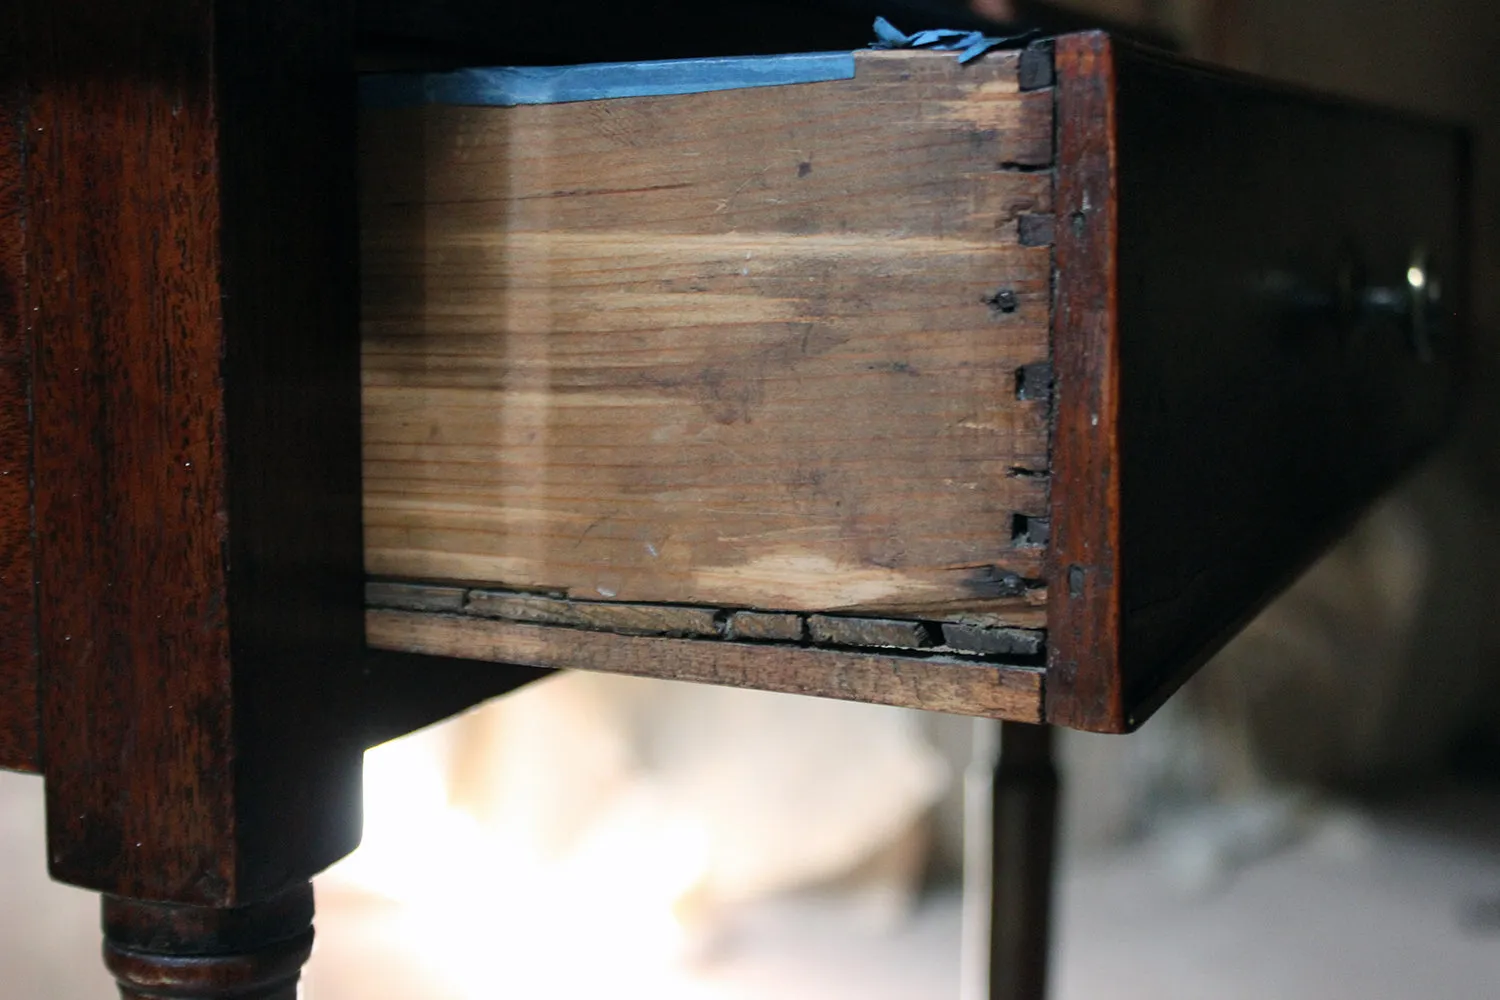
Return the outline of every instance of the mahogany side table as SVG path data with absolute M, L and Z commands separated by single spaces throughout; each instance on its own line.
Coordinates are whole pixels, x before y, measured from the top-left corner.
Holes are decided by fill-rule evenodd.
M 18 0 L 0 9 L 0 765 L 45 777 L 50 873 L 104 895 L 105 957 L 125 997 L 291 997 L 312 941 L 311 877 L 358 845 L 360 757 L 367 748 L 561 667 L 613 670 L 990 716 L 1010 724 L 997 789 L 1000 869 L 1033 862 L 996 895 L 997 997 L 1039 996 L 1044 978 L 1046 873 L 1055 785 L 1043 724 L 1130 731 L 1446 429 L 1461 383 L 1467 151 L 1460 130 L 1215 72 L 1097 33 L 1066 34 L 959 63 L 955 54 L 855 51 L 834 17 L 794 47 L 837 49 L 820 78 L 703 92 L 606 93 L 519 108 L 450 95 L 451 74 L 427 76 L 357 118 L 355 34 L 423 23 L 425 41 L 471 42 L 457 3 Z M 746 55 L 665 31 L 636 35 L 640 57 Z M 506 35 L 490 50 L 556 63 L 555 38 Z M 599 62 L 611 40 L 582 29 L 572 62 Z M 547 295 L 550 327 L 527 318 Z

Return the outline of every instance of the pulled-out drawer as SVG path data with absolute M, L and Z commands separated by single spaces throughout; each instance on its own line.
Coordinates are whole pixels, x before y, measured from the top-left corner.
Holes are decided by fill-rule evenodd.
M 370 78 L 363 127 L 365 526 L 372 646 L 452 656 L 675 677 L 1108 730 L 1130 729 L 1440 435 L 1453 410 L 1460 361 L 1466 149 L 1459 130 L 1210 72 L 1091 33 L 961 62 L 951 53 L 899 51 Z

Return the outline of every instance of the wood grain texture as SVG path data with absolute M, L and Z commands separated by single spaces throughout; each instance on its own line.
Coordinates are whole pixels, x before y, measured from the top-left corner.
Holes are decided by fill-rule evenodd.
M 303 881 L 358 843 L 361 612 L 352 54 L 349 11 L 337 2 L 238 4 L 208 0 L 149 0 L 133 3 L 24 2 L 30 102 L 27 157 L 28 265 L 33 285 L 36 506 L 50 864 L 57 879 L 125 896 L 219 907 L 247 903 Z
M 368 640 L 375 648 L 548 668 L 577 668 L 827 697 L 1021 721 L 1041 721 L 1041 670 L 947 659 L 894 656 L 836 650 L 622 635 L 459 616 L 393 610 L 370 610 L 366 620 Z
M 29 125 L 29 259 L 36 301 L 35 429 L 41 645 L 48 678 L 44 698 L 51 872 L 61 880 L 144 897 L 221 899 L 235 881 L 231 698 L 222 529 L 197 515 L 224 516 L 217 224 L 218 179 L 207 47 L 173 52 L 173 41 L 212 38 L 212 9 L 163 3 L 86 28 L 87 4 L 30 4 L 26 10 L 33 94 Z M 116 52 L 116 39 L 139 32 L 161 40 Z M 162 828 L 189 856 L 160 842 Z M 117 74 L 100 73 L 113 58 L 122 59 Z M 164 93 L 154 101 L 146 91 L 158 80 Z M 179 525 L 169 534 L 158 529 L 166 518 Z
M 1055 229 L 1056 299 L 1052 345 L 1053 433 L 1049 605 L 1048 720 L 1057 725 L 1092 728 L 1122 715 L 1119 685 L 1120 481 L 1118 471 L 1117 227 L 1113 44 L 1106 34 L 1086 33 L 1059 37 L 1055 49 L 1058 162 L 1055 199 L 1059 221 Z
M 998 53 L 963 68 L 947 53 L 860 53 L 855 80 L 728 92 L 504 109 L 446 108 L 367 112 L 364 131 L 365 563 L 378 576 L 481 581 L 595 599 L 938 617 L 963 611 L 1036 626 L 1043 549 L 1011 541 L 1013 515 L 1046 515 L 1047 403 L 1017 398 L 1017 370 L 1047 360 L 1050 251 L 1019 245 L 1018 216 L 1049 212 L 1051 137 L 1051 95 L 1018 91 L 1019 53 Z M 989 304 L 999 289 L 1014 296 L 1010 312 Z
M 31 489 L 31 437 L 29 415 L 29 355 L 25 319 L 24 199 L 25 99 L 18 47 L 18 11 L 13 4 L 0 11 L 0 767 L 34 772 L 39 767 L 39 719 Z
M 1048 718 L 1059 724 L 1116 732 L 1134 728 L 1445 432 L 1456 412 L 1465 350 L 1464 297 L 1467 146 L 1459 129 L 1197 67 L 1096 35 L 1059 40 L 1058 304 L 1054 350 L 1057 370 Z M 1422 344 L 1409 318 L 1376 301 L 1404 302 L 1411 295 L 1406 274 L 1419 250 L 1444 288 L 1431 344 Z

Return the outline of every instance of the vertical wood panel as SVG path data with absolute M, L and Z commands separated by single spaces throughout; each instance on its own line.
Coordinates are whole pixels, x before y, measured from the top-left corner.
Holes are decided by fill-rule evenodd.
M 1120 441 L 1123 531 L 1121 673 L 1126 725 L 1132 728 L 1350 525 L 1351 520 L 1451 429 L 1471 360 L 1464 301 L 1468 270 L 1468 149 L 1464 132 L 1450 125 L 1179 63 L 1145 50 L 1120 45 L 1117 64 L 1119 248 Z M 1409 311 L 1409 270 L 1418 254 L 1441 292 L 1419 337 L 1407 316 L 1367 305 L 1374 289 L 1383 289 Z M 1339 307 L 1335 290 L 1352 276 L 1356 305 Z
M 358 845 L 365 718 L 360 426 L 357 162 L 352 0 L 262 0 L 249 4 L 219 0 L 216 48 L 220 141 L 225 362 L 231 557 L 229 592 L 235 697 L 241 897 L 259 897 L 313 874 Z
M 0 11 L 0 767 L 32 771 L 38 764 L 38 724 L 34 582 L 30 480 L 29 365 L 25 331 L 24 211 L 23 207 L 24 89 L 19 68 L 17 11 L 12 6 Z
M 205 3 L 130 4 L 112 13 L 95 3 L 28 4 L 33 87 L 28 183 L 30 268 L 35 277 L 37 505 L 42 654 L 48 670 L 43 712 L 47 734 L 49 853 L 55 878 L 130 895 L 208 902 L 224 899 L 235 879 L 234 834 L 228 618 L 225 590 L 227 528 L 221 371 L 217 148 L 210 67 L 213 9 Z
M 352 113 L 346 11 L 334 3 L 240 5 L 199 0 L 162 0 L 124 5 L 52 0 L 25 4 L 33 97 L 29 127 L 29 260 L 36 302 L 36 479 L 50 861 L 59 879 L 132 897 L 215 905 L 237 904 L 305 878 L 356 843 L 359 738 L 341 704 L 355 700 L 360 598 Z
M 1119 671 L 1120 482 L 1118 477 L 1117 212 L 1115 190 L 1114 43 L 1104 34 L 1092 33 L 1061 37 L 1056 46 L 1058 141 L 1055 265 L 1057 277 L 1053 340 L 1055 370 L 1053 444 L 1052 543 L 1049 555 L 1049 661 L 1046 691 L 1048 720 L 1054 724 L 1080 728 L 1109 728 L 1121 714 Z
M 1099 36 L 1074 36 L 1059 41 L 1058 296 L 1054 340 L 1056 383 L 1048 716 L 1053 723 L 1111 732 L 1135 728 L 1448 429 L 1455 414 L 1468 343 L 1463 314 L 1467 153 L 1464 134 L 1452 127 L 1197 66 Z M 1442 284 L 1441 300 L 1424 306 L 1426 335 L 1411 322 L 1408 270 L 1421 254 L 1427 279 Z

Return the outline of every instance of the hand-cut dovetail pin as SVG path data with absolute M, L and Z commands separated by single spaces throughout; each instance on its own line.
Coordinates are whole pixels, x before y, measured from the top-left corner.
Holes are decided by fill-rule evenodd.
M 1053 370 L 1050 363 L 1042 362 L 1021 366 L 1016 371 L 1016 399 L 1024 401 L 1049 401 L 1053 390 Z
M 1048 518 L 1017 513 L 1012 515 L 1012 543 L 1019 547 L 1045 547 L 1050 541 L 1050 522 Z

